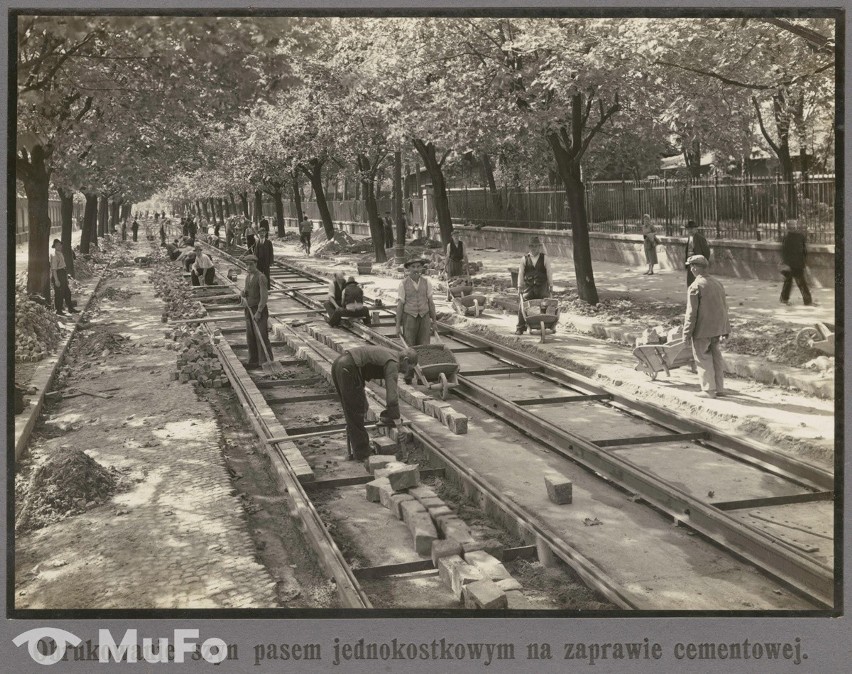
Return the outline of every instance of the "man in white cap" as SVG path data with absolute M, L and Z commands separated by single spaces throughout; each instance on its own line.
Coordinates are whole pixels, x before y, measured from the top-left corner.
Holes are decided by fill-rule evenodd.
M 552 269 L 543 249 L 543 245 L 538 237 L 531 237 L 529 244 L 529 251 L 521 261 L 518 272 L 519 305 L 517 326 L 515 334 L 520 335 L 526 331 L 527 325 L 522 312 L 521 304 L 526 300 L 543 299 L 550 297 L 553 288 Z
M 694 255 L 687 259 L 687 265 L 696 279 L 688 288 L 687 303 L 683 333 L 684 340 L 690 340 L 700 383 L 703 397 L 714 398 L 725 394 L 724 385 L 724 363 L 719 345 L 720 339 L 729 335 L 731 330 L 728 315 L 725 289 L 719 281 L 707 274 L 708 260 L 702 255 Z
M 425 265 L 425 260 L 418 258 L 413 258 L 403 263 L 409 275 L 399 284 L 396 317 L 396 336 L 402 334 L 409 346 L 429 345 L 433 322 L 438 321 L 433 296 L 433 290 L 430 280 L 422 275 Z

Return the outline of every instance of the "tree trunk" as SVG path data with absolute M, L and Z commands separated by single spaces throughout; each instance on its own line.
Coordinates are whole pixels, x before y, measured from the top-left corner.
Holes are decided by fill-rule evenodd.
M 225 216 L 224 209 L 226 202 L 221 198 L 216 198 L 214 203 L 215 203 L 216 210 L 220 226 L 224 227 Z
M 248 192 L 241 192 L 239 194 L 241 202 L 242 212 L 246 220 L 250 220 L 250 216 L 248 196 Z
M 27 293 L 40 295 L 49 301 L 51 296 L 49 261 L 51 223 L 49 216 L 49 174 L 47 169 L 45 153 L 40 146 L 36 146 L 33 150 L 24 176 L 19 170 L 18 175 L 22 180 L 27 198 L 27 208 L 29 224 L 28 239 L 28 264 Z
M 282 183 L 274 183 L 273 199 L 275 210 L 276 223 L 277 233 L 279 237 L 283 237 L 285 233 L 284 216 L 284 211 L 282 191 Z
M 238 215 L 239 211 L 236 202 L 235 197 L 233 192 L 229 194 L 231 209 L 231 215 L 234 216 Z
M 300 187 L 298 177 L 298 170 L 293 171 L 292 188 L 293 186 L 293 197 L 297 220 L 297 229 L 304 217 Z
M 73 210 L 73 192 L 60 188 L 56 188 L 60 198 L 61 212 L 61 233 L 62 251 L 65 258 L 67 271 L 69 276 L 74 276 L 74 262 L 72 252 Z
M 109 200 L 107 196 L 102 195 L 99 197 L 98 208 L 98 217 L 97 232 L 99 236 L 103 236 L 107 234 L 107 228 L 109 205 Z
M 446 183 L 440 162 L 436 159 L 436 150 L 434 145 L 431 141 L 427 143 L 418 139 L 414 139 L 413 144 L 418 153 L 424 161 L 425 166 L 432 180 L 433 194 L 440 232 L 442 247 L 446 248 L 451 239 L 452 223 L 446 187 Z
M 128 219 L 132 210 L 132 204 L 128 202 L 124 202 L 121 204 L 120 215 L 120 220 Z
M 110 213 L 110 220 L 109 225 L 111 233 L 115 233 L 119 218 L 120 201 L 113 200 L 111 204 Z
M 96 239 L 95 235 L 97 224 L 97 195 L 93 193 L 84 193 L 86 201 L 84 213 L 83 228 L 82 228 L 80 248 L 81 254 L 90 254 L 90 245 L 94 241 L 96 244 Z
M 300 166 L 305 175 L 309 178 L 314 193 L 322 224 L 328 240 L 331 240 L 334 235 L 334 227 L 330 211 L 328 205 L 322 178 L 322 172 L 323 162 L 316 159 L 311 159 L 307 165 L 302 164 Z
M 263 217 L 262 209 L 263 207 L 263 200 L 262 198 L 263 194 L 261 190 L 255 190 L 254 194 L 253 211 L 254 209 L 253 218 L 253 223 L 257 226 Z
M 481 165 L 483 177 L 483 181 L 487 186 L 488 190 L 491 195 L 492 202 L 495 209 L 495 213 L 502 216 L 502 202 L 500 193 L 497 188 L 492 165 L 488 153 L 482 153 L 481 158 Z
M 401 150 L 394 153 L 393 177 L 393 216 L 396 223 L 395 252 L 394 250 L 395 263 L 399 264 L 403 264 L 405 260 L 405 238 L 406 230 L 403 207 L 402 164 Z
M 591 256 L 589 231 L 584 196 L 584 186 L 582 181 L 579 162 L 572 159 L 561 143 L 557 133 L 550 133 L 547 138 L 554 155 L 559 173 L 565 187 L 571 218 L 573 257 L 578 294 L 581 299 L 592 305 L 596 305 L 599 300 L 594 279 Z
M 373 184 L 375 176 L 375 168 L 371 167 L 368 159 L 363 155 L 358 155 L 358 165 L 362 187 L 362 193 L 364 198 L 375 255 L 376 262 L 387 262 L 385 248 L 383 227 L 379 219 L 378 207 L 373 188 Z

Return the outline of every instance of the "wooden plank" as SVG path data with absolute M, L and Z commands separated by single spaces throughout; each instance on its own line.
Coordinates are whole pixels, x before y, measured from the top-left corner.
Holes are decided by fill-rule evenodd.
M 710 503 L 711 505 L 725 511 L 775 506 L 822 501 L 830 501 L 834 499 L 834 491 L 823 491 L 821 492 L 812 492 L 782 496 L 767 497 L 734 501 Z
M 599 447 L 628 446 L 642 444 L 647 444 L 701 440 L 707 439 L 707 434 L 704 432 L 671 434 L 656 436 L 647 436 L 628 438 L 618 438 L 601 440 L 592 442 Z
M 355 577 L 359 580 L 383 578 L 388 576 L 406 574 L 410 573 L 435 570 L 431 559 L 414 561 L 373 567 L 357 568 L 353 570 Z
M 512 374 L 542 372 L 542 367 L 509 367 L 507 368 L 498 368 L 482 370 L 464 371 L 460 372 L 459 374 L 465 377 L 478 376 L 487 376 Z
M 501 561 L 508 562 L 517 559 L 538 559 L 538 554 L 537 547 L 533 545 L 504 549 L 501 557 Z
M 609 400 L 613 397 L 608 394 L 591 394 L 587 395 L 559 396 L 556 397 L 531 399 L 512 400 L 513 403 L 520 406 L 526 406 L 542 404 L 552 404 L 570 402 L 577 402 L 601 400 Z
M 448 349 L 453 353 L 473 353 L 490 352 L 492 348 L 488 347 L 462 347 L 458 348 L 454 348 Z
M 313 384 L 318 382 L 322 377 L 319 375 L 309 377 L 296 379 L 286 379 L 262 380 L 255 382 L 256 386 L 261 389 L 266 389 Z M 301 361 L 278 361 L 284 365 L 301 364 Z
M 282 347 L 287 346 L 287 342 L 280 340 L 270 340 L 270 345 L 273 347 Z M 231 348 L 235 350 L 242 349 L 248 349 L 248 344 L 242 343 L 230 343 Z
M 274 404 L 287 404 L 311 402 L 329 400 L 336 400 L 340 398 L 337 393 L 327 393 L 325 394 L 316 394 L 300 396 L 280 397 L 267 397 L 266 402 L 271 405 Z

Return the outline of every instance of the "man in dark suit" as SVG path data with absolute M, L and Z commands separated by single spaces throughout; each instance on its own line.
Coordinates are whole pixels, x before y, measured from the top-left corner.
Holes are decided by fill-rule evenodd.
M 792 220 L 787 222 L 787 231 L 781 243 L 782 273 L 784 279 L 780 299 L 782 304 L 788 305 L 793 281 L 794 279 L 802 295 L 804 305 L 808 306 L 813 304 L 811 294 L 804 275 L 805 271 L 807 250 L 805 233 L 798 230 L 798 221 Z
M 708 242 L 705 238 L 698 230 L 698 225 L 692 220 L 688 220 L 686 224 L 687 234 L 687 240 L 685 248 L 685 260 L 697 255 L 703 256 L 709 263 L 711 252 Z M 690 264 L 684 263 L 687 270 L 687 286 L 692 285 L 696 278 L 690 268 Z

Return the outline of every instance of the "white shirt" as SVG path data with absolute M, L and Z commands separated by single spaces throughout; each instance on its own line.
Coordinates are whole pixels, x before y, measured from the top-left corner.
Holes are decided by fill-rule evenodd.
M 419 280 L 414 285 L 419 289 L 421 282 L 425 282 L 426 286 L 427 295 L 430 299 L 433 294 L 433 289 L 430 280 L 425 276 L 421 276 Z M 404 279 L 400 284 L 398 290 L 398 300 L 404 302 L 406 301 L 405 284 Z
M 65 261 L 64 256 L 60 250 L 54 250 L 54 254 L 50 258 L 50 267 L 51 271 L 66 269 L 66 265 Z
M 544 261 L 544 265 L 547 276 L 547 280 L 548 286 L 552 288 L 553 284 L 552 275 L 552 269 L 550 263 L 550 259 L 548 255 L 545 255 Z M 526 254 L 519 265 L 518 280 L 519 289 L 523 287 L 524 271 L 525 270 Z M 531 256 L 531 262 L 533 266 L 535 266 L 541 253 Z

